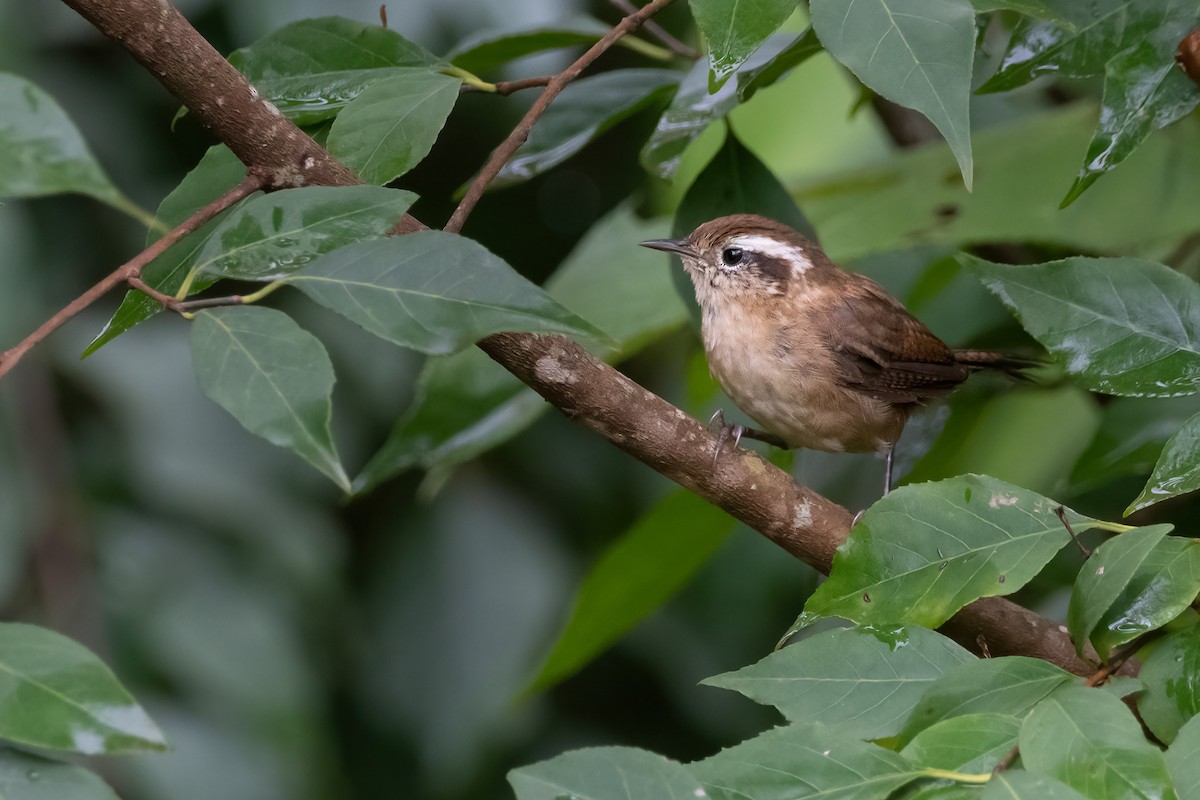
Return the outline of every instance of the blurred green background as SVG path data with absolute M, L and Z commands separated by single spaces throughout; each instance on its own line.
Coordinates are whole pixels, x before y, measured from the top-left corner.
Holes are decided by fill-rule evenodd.
M 596 556 L 672 488 L 668 481 L 557 414 L 547 414 L 528 432 L 434 483 L 412 472 L 349 504 L 301 460 L 248 434 L 198 391 L 180 319 L 155 318 L 82 362 L 78 356 L 116 307 L 116 295 L 83 314 L 41 346 L 0 384 L 0 602 L 5 618 L 36 622 L 76 638 L 102 655 L 163 728 L 174 749 L 168 754 L 92 763 L 124 798 L 259 800 L 278 798 L 506 798 L 505 771 L 576 746 L 626 743 L 690 761 L 772 725 L 775 714 L 698 680 L 754 661 L 770 651 L 815 584 L 815 574 L 754 533 L 738 528 L 688 588 L 583 672 L 543 694 L 520 697 L 569 613 L 574 590 Z M 1094 124 L 1094 108 L 1071 105 L 1094 87 L 1051 96 L 1042 88 L 979 100 L 973 108 L 979 168 L 974 196 L 946 177 L 953 160 L 940 145 L 902 158 L 869 105 L 853 115 L 859 86 L 822 54 L 733 114 L 732 129 L 794 191 L 832 254 L 879 278 L 953 344 L 1027 345 L 1003 309 L 943 258 L 959 246 L 1037 242 L 1023 256 L 1116 251 L 1167 257 L 1197 224 L 1195 197 L 1183 195 L 1166 215 L 1151 202 L 1128 203 L 1130 187 L 1155 187 L 1180 163 L 1196 159 L 1195 131 L 1164 133 L 1063 215 L 1055 211 Z M 189 117 L 170 128 L 177 104 L 125 54 L 59 3 L 0 0 L 0 67 L 36 82 L 64 105 L 115 182 L 140 205 L 153 210 L 212 141 Z M 1105 414 L 1186 420 L 1198 403 L 1105 405 L 1068 384 L 1019 388 L 984 382 L 912 425 L 900 465 L 922 479 L 980 469 L 1067 500 L 1086 513 L 1115 518 L 1141 486 L 1136 470 L 1090 477 L 1074 465 L 1090 444 L 1110 455 L 1123 443 L 1092 443 Z M 677 187 L 658 183 L 641 172 L 635 153 L 656 120 L 643 112 L 549 175 L 485 198 L 465 230 L 537 281 L 548 275 L 593 224 L 631 194 L 644 211 L 667 213 L 721 139 L 715 128 L 689 150 Z M 6 347 L 140 248 L 145 232 L 118 212 L 81 197 L 58 197 L 0 205 L 0 342 Z M 326 343 L 337 369 L 335 433 L 348 466 L 364 464 L 409 402 L 420 360 L 294 297 L 288 310 Z M 423 195 L 413 213 L 433 226 L 454 208 L 449 193 L 470 177 L 532 99 L 464 95 L 429 159 L 399 183 Z M 559 0 L 443 0 L 388 4 L 390 26 L 438 53 L 483 28 L 527 26 L 584 12 L 615 21 L 608 3 Z M 374 22 L 379 4 L 346 0 L 188 0 L 180 8 L 225 53 L 289 21 L 331 13 Z M 720 405 L 690 329 L 663 338 L 622 367 L 637 380 L 699 416 Z M 793 469 L 807 483 L 855 509 L 877 497 L 883 465 L 872 458 L 799 453 Z M 569 52 L 518 62 L 509 76 L 544 74 L 566 63 Z M 690 36 L 687 9 L 680 2 L 662 17 L 666 26 Z M 1051 610 L 1063 596 L 1044 586 L 1028 593 Z M 635 54 L 614 50 L 605 64 L 639 63 Z M 1190 511 L 1178 502 L 1153 513 L 1170 518 Z

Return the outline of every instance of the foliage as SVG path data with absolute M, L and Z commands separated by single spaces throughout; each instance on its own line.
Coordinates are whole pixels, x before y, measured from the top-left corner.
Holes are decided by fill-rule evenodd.
M 545 404 L 471 345 L 496 332 L 568 334 L 607 361 L 639 369 L 639 352 L 680 347 L 690 308 L 661 258 L 631 246 L 727 212 L 765 212 L 819 238 L 833 257 L 877 276 L 937 330 L 953 329 L 964 341 L 1039 342 L 1054 361 L 1036 387 L 995 399 L 987 389 L 968 389 L 951 402 L 943 436 L 909 459 L 920 478 L 870 505 L 837 551 L 829 579 L 809 596 L 784 648 L 703 681 L 778 710 L 786 723 L 714 752 L 674 760 L 624 745 L 577 749 L 508 773 L 516 798 L 638 798 L 1199 797 L 1200 636 L 1193 605 L 1200 590 L 1200 550 L 1162 515 L 1200 486 L 1196 396 L 1200 394 L 1200 301 L 1194 252 L 1200 197 L 1173 170 L 1200 164 L 1194 116 L 1200 90 L 1173 61 L 1179 40 L 1200 20 L 1200 0 L 811 0 L 811 28 L 791 0 L 737 3 L 692 0 L 688 5 L 709 52 L 693 63 L 644 39 L 626 39 L 625 61 L 575 80 L 550 107 L 489 188 L 512 194 L 575 170 L 614 133 L 625 132 L 620 159 L 646 172 L 589 219 L 590 231 L 539 281 L 515 257 L 550 240 L 551 224 L 521 232 L 523 247 L 496 247 L 487 232 L 387 234 L 410 208 L 441 208 L 478 164 L 457 172 L 428 168 L 441 141 L 464 133 L 465 93 L 494 94 L 523 57 L 595 43 L 609 28 L 591 17 L 471 35 L 439 56 L 390 28 L 334 17 L 294 21 L 229 56 L 260 93 L 370 185 L 294 188 L 246 198 L 166 250 L 141 273 L 147 285 L 182 302 L 208 290 L 254 288 L 231 305 L 187 313 L 191 364 L 200 388 L 251 433 L 300 457 L 356 503 L 406 469 L 427 470 L 424 497 L 434 493 L 460 464 L 497 448 L 518 449 Z M 526 629 L 531 663 L 500 664 L 511 637 L 453 612 L 457 596 L 446 596 L 437 614 L 409 612 L 456 647 L 472 636 L 487 637 L 495 662 L 464 658 L 452 668 L 509 670 L 526 701 L 583 670 L 699 575 L 734 529 L 724 514 L 685 491 L 649 500 L 592 562 L 556 642 Z M 43 627 L 0 625 L 4 787 L 13 797 L 113 798 L 113 791 L 86 769 L 46 754 L 113 755 L 166 747 L 157 725 L 91 651 Z M 81 193 L 147 222 L 150 243 L 235 185 L 245 172 L 225 146 L 212 146 L 161 201 L 155 219 L 139 211 L 101 167 L 74 123 L 49 93 L 22 76 L 0 74 L 0 196 L 15 198 Z M 757 148 L 778 120 L 770 106 L 831 58 L 856 77 L 851 94 L 876 95 L 926 117 L 945 142 L 792 176 Z M 934 629 L 979 598 L 1013 595 L 1034 604 L 1058 581 L 1061 621 L 1097 674 L 1087 681 L 1042 660 L 1003 653 L 980 659 Z M 206 615 L 230 654 L 262 640 L 256 616 L 302 615 L 274 594 L 180 545 L 160 544 L 164 562 L 219 576 L 220 598 L 195 602 L 163 573 L 160 603 Z M 406 411 L 386 405 L 390 436 L 335 436 L 361 409 L 335 391 L 335 372 L 376 372 L 374 343 L 339 346 L 346 320 L 423 360 Z M 236 670 L 168 624 L 162 640 L 126 643 L 169 678 L 221 697 Z M 388 657 L 409 644 L 383 621 L 355 702 L 414 718 L 430 674 L 396 675 Z M 440 569 L 463 571 L 464 588 L 495 579 L 517 545 L 472 542 L 490 557 L 475 567 L 444 542 L 411 556 L 401 585 L 380 587 L 381 604 Z M 504 714 L 465 693 L 442 702 L 419 756 L 453 775 L 458 717 Z M 164 305 L 133 289 L 84 353 L 101 359 Z M 278 556 L 323 601 L 337 557 L 280 542 Z M 250 730 L 297 722 L 253 694 L 273 688 L 265 678 L 233 704 L 255 709 Z M 318 680 L 297 657 L 279 682 L 300 697 Z M 113 549 L 108 568 L 118 575 L 125 558 L 144 581 L 155 558 Z M 1138 681 L 1108 677 L 1135 654 L 1145 660 Z M 978 79 L 996 39 L 1007 39 L 990 78 Z M 707 411 L 713 388 L 703 383 L 685 406 Z M 1075 101 L 1054 109 L 1039 75 Z M 319 796 L 320 787 L 294 791 L 280 781 L 278 796 Z M 1078 565 L 1067 547 L 1094 545 Z M 1137 526 L 1104 520 L 1125 510 Z M 495 598 L 472 608 L 502 614 Z M 288 634 L 275 652 L 300 650 Z M 562 473 L 578 466 L 564 447 Z

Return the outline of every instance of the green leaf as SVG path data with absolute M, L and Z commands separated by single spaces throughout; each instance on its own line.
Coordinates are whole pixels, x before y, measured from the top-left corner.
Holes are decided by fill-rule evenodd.
M 351 485 L 337 456 L 330 430 L 331 398 L 335 377 L 327 354 L 320 342 L 280 311 L 259 307 L 228 307 L 199 312 L 193 324 L 190 347 L 197 377 L 203 392 L 233 415 L 246 429 L 276 445 L 293 450 L 348 493 Z
M 1175 798 L 1162 752 L 1146 740 L 1137 721 L 1121 701 L 1110 694 L 1080 687 L 1064 687 L 1039 704 L 1024 721 L 1020 736 L 1020 748 L 1023 765 L 1031 771 L 1045 773 L 1090 797 Z
M 355 490 L 367 490 L 403 469 L 448 467 L 466 460 L 506 440 L 527 427 L 547 408 L 544 400 L 480 351 L 471 349 L 442 358 L 430 359 L 420 375 L 413 403 L 396 424 L 386 442 L 355 480 Z M 570 310 L 591 321 L 616 341 L 617 350 L 606 355 L 611 361 L 628 357 L 650 342 L 681 326 L 687 320 L 687 309 L 673 287 L 670 267 L 654 252 L 630 244 L 668 234 L 662 220 L 639 220 L 630 207 L 623 204 L 595 225 L 545 284 L 547 293 Z
M 996 73 L 979 88 L 980 93 L 1010 90 L 1027 83 L 1042 74 L 1053 74 L 1061 78 L 1083 78 L 1101 74 L 1109 60 L 1143 40 L 1152 39 L 1166 26 L 1179 26 L 1189 13 L 1195 14 L 1195 2 L 1176 0 L 1094 0 L 1085 4 L 1072 0 L 1055 0 L 1053 6 L 1066 22 L 1031 18 L 1022 19 L 1014 30 L 1006 52 Z M 1175 38 L 1176 43 L 1188 29 L 1182 26 Z
M 1062 202 L 1064 207 L 1075 200 L 1102 175 L 1123 162 L 1151 133 L 1187 116 L 1200 102 L 1200 94 L 1195 83 L 1178 67 L 1173 58 L 1174 49 L 1180 36 L 1165 41 L 1145 41 L 1114 57 L 1106 66 L 1103 101 L 1097 130 L 1090 143 L 1078 176 Z
M 777 707 L 790 722 L 818 720 L 849 736 L 875 740 L 897 734 L 926 689 L 952 666 L 976 660 L 969 652 L 942 635 L 916 627 L 881 629 L 871 627 L 839 629 L 816 634 L 771 654 L 754 665 L 706 679 L 701 683 L 736 691 L 757 702 Z
M 1116 479 L 1134 475 L 1149 476 L 1166 442 L 1192 417 L 1200 412 L 1200 397 L 1188 397 L 1153 399 L 1119 398 L 1104 406 L 1102 419 L 1093 442 L 1077 461 L 1071 475 L 1072 490 L 1078 492 L 1097 487 Z
M 880 746 L 851 737 L 817 724 L 779 727 L 691 765 L 692 773 L 698 777 L 712 800 L 802 800 L 806 798 L 881 798 L 918 777 L 920 773 L 901 756 Z
M 51 760 L 9 748 L 0 748 L 0 780 L 5 800 L 118 800 L 117 795 L 95 774 L 80 766 Z
M 301 20 L 274 30 L 251 45 L 233 52 L 228 59 L 254 84 L 266 79 L 285 78 L 302 75 L 319 78 L 323 73 L 396 67 L 431 67 L 443 63 L 436 56 L 392 30 L 340 17 L 321 17 Z
M 1012 594 L 1030 580 L 1070 538 L 1054 511 L 1061 506 L 1047 498 L 987 476 L 969 475 L 933 483 L 905 486 L 891 492 L 869 508 L 836 553 L 829 579 L 816 590 L 805 606 L 805 616 L 839 616 L 862 623 L 911 623 L 935 629 L 968 603 L 983 597 Z M 1066 514 L 1076 531 L 1090 527 L 1095 521 L 1066 509 Z
M 1127 515 L 1156 503 L 1200 489 L 1200 452 L 1196 449 L 1200 442 L 1200 414 L 1189 419 L 1166 442 L 1147 484 L 1126 511 Z
M 747 102 L 761 89 L 766 88 L 781 80 L 800 64 L 823 50 L 822 46 L 813 28 L 810 26 L 783 48 L 772 54 L 773 48 L 766 54 L 765 59 L 756 59 L 754 64 L 745 66 L 736 72 L 737 99 L 741 102 Z
M 728 515 L 687 490 L 673 492 L 648 511 L 600 555 L 578 591 L 570 617 L 528 690 L 538 692 L 571 676 L 668 600 L 704 565 L 733 529 L 734 521 Z
M 220 145 L 209 148 L 197 165 L 161 203 L 158 210 L 158 218 L 168 226 L 176 226 L 196 211 L 237 185 L 245 176 L 245 167 L 227 147 Z M 143 269 L 142 280 L 150 286 L 173 296 L 184 281 L 198 253 L 226 215 L 232 213 L 231 209 L 224 212 L 169 248 Z M 85 358 L 121 334 L 160 312 L 163 305 L 142 292 L 130 290 L 108 323 L 84 351 Z M 213 280 L 202 277 L 193 283 L 191 290 L 197 292 L 212 284 Z M 159 233 L 151 231 L 147 244 L 157 240 Z
M 24 745 L 85 755 L 115 754 L 166 749 L 164 738 L 155 724 L 96 656 L 81 645 L 50 630 L 18 623 L 0 623 L 0 696 L 4 700 L 0 712 L 0 737 Z
M 571 19 L 554 22 L 535 28 L 492 30 L 476 33 L 457 45 L 446 57 L 452 64 L 477 75 L 486 74 L 511 61 L 548 50 L 581 45 L 590 45 L 609 32 L 610 27 L 591 17 L 579 16 Z
M 533 128 L 527 141 L 504 166 L 492 184 L 493 188 L 508 186 L 527 180 L 552 168 L 576 154 L 592 141 L 621 121 L 646 108 L 664 104 L 674 92 L 680 78 L 679 72 L 657 69 L 622 69 L 603 73 L 571 83 L 559 96 Z
M 1062 19 L 1058 10 L 1048 7 L 1045 0 L 972 0 L 972 4 L 977 13 L 1008 10 L 1043 19 Z
M 434 67 L 386 67 L 370 69 L 355 69 L 325 72 L 315 75 L 306 74 L 266 78 L 256 82 L 255 87 L 263 96 L 267 97 L 278 110 L 300 126 L 312 126 L 335 117 L 369 87 L 385 80 L 394 79 L 398 81 L 419 81 L 425 76 L 442 74 Z
M 693 800 L 704 795 L 699 783 L 684 766 L 651 752 L 627 747 L 601 747 L 571 751 L 549 760 L 511 771 L 507 776 L 518 800 L 557 800 L 567 797 L 583 800 Z
M 1046 775 L 1018 770 L 1008 770 L 995 774 L 985 789 L 981 800 L 1089 800 L 1085 796 L 1057 780 Z
M 207 275 L 252 280 L 273 280 L 295 271 L 318 255 L 361 240 L 385 235 L 416 200 L 416 195 L 410 192 L 373 186 L 353 186 L 337 187 L 314 186 L 274 192 L 252 198 L 223 219 L 199 251 L 191 268 Z
M 1169 772 L 1174 782 L 1176 792 L 1181 800 L 1200 800 L 1200 716 L 1194 716 L 1182 726 L 1165 755 Z
M 1155 547 L 1172 529 L 1172 525 L 1162 524 L 1125 532 L 1101 544 L 1092 554 L 1079 572 L 1071 597 L 1066 623 L 1076 646 L 1076 652 L 1081 656 L 1098 623 L 1122 597 L 1135 603 L 1152 602 L 1152 598 L 1129 597 L 1126 591 L 1134 577 Z M 1107 658 L 1107 650 L 1101 651 L 1098 645 L 1097 649 L 1102 658 Z
M 1147 726 L 1162 742 L 1173 743 L 1186 723 L 1200 714 L 1200 630 L 1193 626 L 1171 634 L 1155 645 L 1143 662 L 1139 676 L 1146 688 L 1138 697 L 1138 709 Z
M 671 179 L 679 167 L 684 151 L 709 125 L 723 117 L 736 107 L 739 101 L 739 88 L 743 71 L 751 76 L 748 80 L 768 69 L 793 41 L 790 36 L 780 35 L 769 39 L 738 72 L 739 80 L 727 83 L 714 93 L 709 94 L 707 64 L 703 61 L 697 62 L 683 78 L 678 91 L 662 115 L 639 157 L 642 164 L 647 170 L 663 179 Z
M 969 98 L 976 37 L 975 14 L 968 0 L 866 0 L 850 3 L 839 0 L 811 0 L 812 24 L 829 54 L 850 69 L 866 86 L 889 100 L 922 113 L 939 129 L 956 157 L 967 189 L 972 188 L 973 174 L 969 118 Z
M 994 712 L 956 716 L 939 722 L 923 730 L 902 749 L 900 754 L 914 765 L 971 774 L 988 773 L 1016 747 L 1021 724 L 1016 717 Z
M 546 293 L 511 269 L 505 262 L 472 240 L 439 231 L 421 231 L 403 236 L 360 242 L 324 255 L 282 280 L 300 289 L 317 302 L 337 312 L 386 340 L 427 353 L 444 354 L 459 350 L 491 334 L 503 331 L 556 332 L 605 340 L 604 334 L 550 298 Z
M 374 82 L 356 96 L 340 113 L 330 129 L 327 146 L 331 154 L 340 160 L 368 184 L 386 184 L 416 166 L 431 150 L 459 95 L 460 79 L 438 73 L 413 70 Z
M 750 0 L 731 4 L 726 0 L 689 0 L 691 11 L 701 32 L 708 43 L 709 61 L 707 83 L 710 91 L 715 91 L 723 85 L 735 70 L 749 58 L 760 46 L 796 9 L 796 0 Z
M 1161 627 L 1172 621 L 1188 608 L 1200 592 L 1200 544 L 1196 540 L 1179 537 L 1168 537 L 1161 540 L 1142 562 L 1125 589 L 1093 629 L 1091 636 L 1097 650 L 1104 655 L 1114 647 L 1132 641 L 1142 634 Z
M 1013 656 L 996 658 L 975 660 L 951 668 L 927 690 L 907 720 L 899 738 L 900 744 L 906 744 L 922 731 L 942 721 L 966 715 L 997 713 L 1019 718 L 1057 689 L 1075 680 L 1075 676 L 1041 659 Z
M 0 117 L 0 197 L 33 197 L 70 192 L 82 193 L 123 209 L 127 202 L 99 165 L 80 132 L 55 99 L 27 80 L 8 73 L 0 73 L 0 106 L 6 110 Z
M 1091 390 L 1111 394 L 1142 397 L 1167 397 L 1200 392 L 1200 287 L 1193 280 L 1161 264 L 1140 259 L 1075 257 L 1036 265 L 1001 265 L 962 255 L 962 260 L 1017 317 L 1026 330 L 1062 362 L 1067 370 Z

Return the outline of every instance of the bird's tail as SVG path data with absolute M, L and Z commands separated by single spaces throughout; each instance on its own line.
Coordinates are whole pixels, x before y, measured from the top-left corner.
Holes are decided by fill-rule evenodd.
M 993 351 L 966 349 L 957 349 L 953 351 L 956 361 L 970 371 L 989 370 L 999 371 L 1019 380 L 1028 381 L 1032 378 L 1026 370 L 1043 365 L 1042 361 L 1033 358 L 1018 356 L 1012 354 Z

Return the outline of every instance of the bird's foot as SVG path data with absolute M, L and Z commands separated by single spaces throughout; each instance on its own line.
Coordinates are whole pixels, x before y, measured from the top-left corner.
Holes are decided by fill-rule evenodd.
M 737 448 L 746 429 L 743 425 L 731 424 L 725 421 L 722 409 L 718 409 L 711 417 L 708 424 L 710 429 L 714 428 L 717 436 L 717 443 L 713 454 L 712 468 L 715 469 L 717 461 L 727 442 L 732 438 L 733 450 Z

